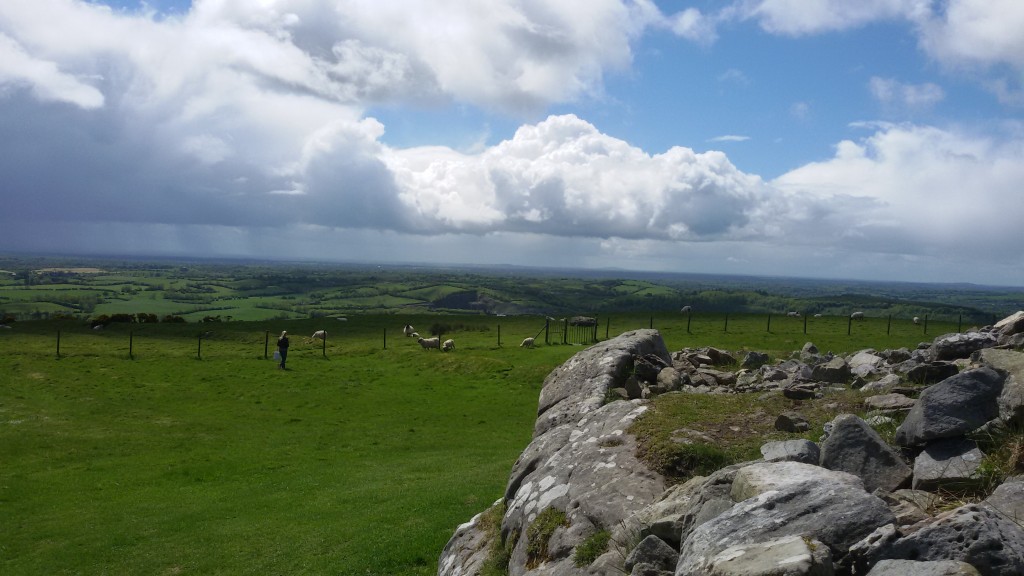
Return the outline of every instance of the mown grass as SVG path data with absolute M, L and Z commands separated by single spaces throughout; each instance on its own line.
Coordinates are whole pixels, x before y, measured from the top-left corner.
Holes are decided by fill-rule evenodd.
M 96 333 L 80 322 L 20 322 L 0 336 L 0 574 L 259 574 L 434 575 L 438 553 L 456 528 L 502 495 L 511 465 L 530 439 L 540 385 L 548 373 L 582 347 L 554 345 L 522 350 L 516 344 L 544 326 L 543 318 L 524 317 L 361 315 L 344 322 L 329 319 L 191 324 L 115 325 Z M 711 316 L 686 328 L 685 317 L 614 316 L 602 319 L 598 337 L 652 325 L 662 330 L 670 350 L 701 345 L 781 351 L 800 347 L 806 337 L 775 325 L 760 338 L 761 317 L 731 319 L 728 333 Z M 760 408 L 754 405 L 703 404 L 719 400 L 688 398 L 684 416 L 659 407 L 660 430 L 675 430 L 685 421 L 726 423 Z M 879 344 L 879 325 L 868 322 L 851 338 L 837 319 L 842 334 L 828 335 L 822 323 L 809 338 L 821 347 L 847 351 Z M 456 352 L 425 351 L 398 332 L 407 321 L 421 330 L 435 324 L 451 326 Z M 265 356 L 282 328 L 293 334 L 289 371 L 279 371 Z M 326 327 L 329 332 L 326 355 L 319 342 L 306 342 L 305 335 Z M 916 342 L 905 334 L 901 346 Z

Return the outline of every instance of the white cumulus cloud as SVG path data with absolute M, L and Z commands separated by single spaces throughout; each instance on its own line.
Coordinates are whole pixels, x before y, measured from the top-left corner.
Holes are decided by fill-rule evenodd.
M 1002 138 L 928 126 L 879 124 L 863 126 L 875 131 L 860 141 L 847 140 L 838 144 L 833 159 L 806 165 L 773 180 L 772 185 L 792 195 L 809 195 L 847 208 L 833 211 L 810 236 L 843 246 L 882 253 L 958 255 L 965 258 L 982 253 L 1020 260 L 1011 231 L 1024 215 L 1024 203 L 1020 202 L 1019 182 L 1024 178 L 1024 167 L 1019 160 L 1024 152 L 1024 140 L 1012 135 Z
M 869 89 L 873 97 L 883 104 L 893 104 L 913 108 L 929 107 L 941 101 L 946 97 L 942 88 L 934 83 L 912 84 L 902 83 L 894 79 L 874 76 L 869 81 Z

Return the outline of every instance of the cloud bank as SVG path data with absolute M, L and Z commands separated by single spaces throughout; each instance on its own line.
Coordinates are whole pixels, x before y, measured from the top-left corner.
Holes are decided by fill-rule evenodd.
M 324 247 L 361 245 L 358 257 L 402 260 L 437 257 L 500 261 L 472 250 L 521 252 L 501 262 L 604 265 L 686 270 L 700 262 L 705 268 L 763 273 L 799 270 L 855 275 L 854 254 L 910 259 L 957 258 L 967 261 L 983 250 L 1010 268 L 1020 264 L 1014 224 L 1024 216 L 1018 185 L 1024 180 L 1024 130 L 1012 124 L 996 136 L 959 128 L 904 124 L 863 124 L 864 138 L 839 142 L 832 158 L 799 167 L 770 182 L 736 167 L 723 152 L 676 147 L 652 152 L 607 134 L 574 114 L 544 115 L 551 105 L 601 97 L 605 75 L 629 69 L 636 39 L 656 29 L 708 46 L 717 39 L 716 24 L 728 18 L 753 20 L 772 34 L 815 34 L 890 18 L 914 22 L 922 48 L 941 61 L 1024 67 L 1019 32 L 1024 10 L 1005 0 L 999 19 L 983 3 L 953 0 L 941 15 L 910 1 L 738 2 L 716 16 L 689 9 L 667 16 L 649 1 L 589 0 L 585 2 L 499 1 L 480 4 L 441 0 L 397 5 L 362 2 L 197 0 L 187 14 L 162 18 L 69 0 L 0 4 L 0 238 L 10 249 L 92 249 L 345 259 L 354 252 Z M 440 146 L 397 148 L 385 144 L 386 126 L 370 112 L 376 106 L 471 106 L 526 119 L 512 137 L 470 153 Z M 930 106 L 945 97 L 940 87 L 875 76 L 869 88 L 878 100 L 908 106 Z M 720 141 L 743 141 L 746 136 L 722 136 Z

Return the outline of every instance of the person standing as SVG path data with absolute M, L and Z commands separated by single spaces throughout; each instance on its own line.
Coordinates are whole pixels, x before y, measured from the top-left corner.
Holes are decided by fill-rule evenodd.
M 287 331 L 282 331 L 277 343 L 280 359 L 279 368 L 283 370 L 286 369 L 286 361 L 289 345 L 289 340 L 287 335 Z

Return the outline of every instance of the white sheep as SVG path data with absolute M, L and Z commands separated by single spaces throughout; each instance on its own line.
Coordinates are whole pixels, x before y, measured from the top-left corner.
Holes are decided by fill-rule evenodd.
M 417 337 L 415 330 L 410 324 L 406 324 L 403 329 L 403 332 L 406 337 Z
M 920 324 L 920 318 L 916 316 L 912 319 L 913 324 L 918 325 L 916 324 Z
M 857 311 L 858 312 L 853 312 L 850 316 L 851 319 L 856 320 L 863 320 L 865 316 L 863 312 Z
M 683 307 L 682 307 L 680 311 L 682 313 L 689 313 L 692 311 L 692 307 L 688 305 Z
M 520 345 L 520 347 L 533 348 L 535 343 L 535 338 L 533 337 L 528 337 L 524 339 Z
M 326 340 L 327 334 L 326 330 L 318 330 L 312 334 L 311 339 L 314 340 L 318 339 L 321 340 Z
M 440 349 L 440 344 L 439 337 L 433 337 L 428 339 L 420 338 L 417 339 L 418 342 L 424 350 L 432 348 Z
M 442 343 L 441 350 L 447 352 L 455 349 L 455 343 L 453 339 L 447 339 Z
M 800 313 L 795 311 L 790 311 L 786 313 L 788 317 L 800 317 Z
M 817 313 L 812 317 L 817 318 L 822 318 L 823 316 L 822 314 L 818 313 Z
M 420 339 L 420 335 L 416 332 L 413 332 L 413 333 L 409 335 L 412 338 L 418 340 Z

